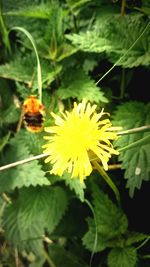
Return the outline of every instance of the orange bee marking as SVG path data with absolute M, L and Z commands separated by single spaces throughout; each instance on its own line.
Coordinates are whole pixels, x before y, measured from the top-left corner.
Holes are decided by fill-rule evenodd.
M 34 133 L 42 131 L 43 127 L 43 122 L 44 118 L 43 117 L 45 112 L 44 111 L 44 105 L 33 95 L 31 95 L 24 101 L 23 106 L 23 117 L 25 125 L 28 131 L 29 131 Z

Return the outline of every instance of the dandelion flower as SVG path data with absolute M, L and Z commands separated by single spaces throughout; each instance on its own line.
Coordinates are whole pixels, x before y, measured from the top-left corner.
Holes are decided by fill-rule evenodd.
M 119 154 L 112 146 L 110 140 L 115 140 L 117 137 L 116 133 L 109 131 L 111 124 L 109 118 L 101 119 L 105 114 L 108 115 L 108 113 L 103 112 L 103 110 L 99 113 L 96 112 L 96 105 L 92 105 L 84 100 L 78 104 L 75 101 L 72 111 L 61 112 L 61 116 L 56 115 L 52 111 L 51 115 L 55 120 L 55 125 L 50 127 L 46 127 L 45 130 L 49 135 L 44 137 L 48 142 L 43 146 L 44 152 L 49 155 L 45 161 L 46 163 L 50 162 L 52 165 L 51 174 L 62 176 L 65 171 L 71 174 L 71 177 L 79 177 L 81 182 L 88 176 L 90 175 L 93 169 L 92 162 L 94 161 L 98 162 L 102 165 L 105 170 L 108 170 L 108 161 L 112 154 Z

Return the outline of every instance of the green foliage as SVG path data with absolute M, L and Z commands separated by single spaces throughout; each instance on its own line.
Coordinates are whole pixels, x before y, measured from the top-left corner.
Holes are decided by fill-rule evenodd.
M 149 233 L 148 210 L 144 212 L 146 206 L 149 201 L 147 195 L 147 188 L 150 171 L 150 140 L 149 127 L 143 127 L 150 124 L 150 108 L 148 91 L 150 59 L 150 25 L 149 21 L 150 7 L 150 0 L 141 1 L 67 0 L 60 1 L 22 0 L 2 0 L 0 6 L 0 157 L 0 165 L 14 163 L 14 167 L 6 166 L 5 171 L 0 167 L 0 242 L 1 246 L 0 255 L 0 267 L 28 266 L 33 267 L 55 266 L 60 267 L 100 266 L 117 267 L 149 267 L 149 256 L 147 252 L 147 246 L 150 238 Z M 78 102 L 84 99 L 97 104 L 97 111 L 104 107 L 104 112 L 113 114 L 113 127 L 121 126 L 123 133 L 114 144 L 121 154 L 111 158 L 109 162 L 108 175 L 114 180 L 120 194 L 121 203 L 113 203 L 114 194 L 101 178 L 96 170 L 81 183 L 78 178 L 72 179 L 70 174 L 65 173 L 62 177 L 50 174 L 51 164 L 45 164 L 42 157 L 45 132 L 31 133 L 25 128 L 24 122 L 20 123 L 22 116 L 22 103 L 30 95 L 38 95 L 38 80 L 36 55 L 32 45 L 24 32 L 28 32 L 33 37 L 41 67 L 42 75 L 42 103 L 45 109 L 43 126 L 53 126 L 52 112 L 57 114 L 71 109 L 74 101 Z M 126 185 L 129 190 L 129 195 L 133 198 L 136 187 L 140 190 L 144 180 L 144 185 L 134 200 L 129 198 L 124 185 L 123 174 L 126 180 Z M 134 210 L 139 204 L 140 197 L 142 212 L 137 219 Z M 38 113 L 31 112 L 30 119 L 40 121 Z M 134 129 L 134 133 L 130 134 L 123 131 Z M 31 158 L 33 160 L 24 164 L 24 160 Z M 25 29 L 21 32 L 13 27 Z M 39 160 L 35 160 L 35 156 L 40 154 Z M 134 209 L 131 201 L 135 203 Z
M 36 61 L 34 56 L 28 55 L 25 57 L 18 55 L 17 55 L 15 59 L 12 61 L 3 65 L 0 65 L 0 77 L 13 80 L 17 82 L 21 82 L 26 84 L 29 88 L 32 87 L 32 91 L 30 91 L 30 94 L 38 88 L 37 78 L 36 67 Z M 61 69 L 60 65 L 55 68 L 54 68 L 47 62 L 43 60 L 42 60 L 41 64 L 42 68 L 42 82 L 43 86 L 47 86 L 51 84 L 61 70 Z
M 148 236 L 150 235 L 142 234 L 144 233 L 133 232 L 129 232 L 128 234 L 127 232 L 126 246 L 128 246 L 133 245 L 133 244 L 144 240 L 150 237 Z
M 149 155 L 150 147 L 149 142 L 143 139 L 143 142 L 137 142 L 143 138 L 148 138 L 149 141 L 149 132 L 139 132 L 129 135 L 125 135 L 120 137 L 116 142 L 116 146 L 121 149 L 126 146 L 126 149 L 120 152 L 119 160 L 122 161 L 122 168 L 125 169 L 125 175 L 124 175 L 127 180 L 127 188 L 129 188 L 129 193 L 132 198 L 136 188 L 140 189 L 143 181 L 148 181 L 150 178 L 150 159 Z M 144 105 L 144 103 L 132 102 L 127 102 L 127 103 L 120 105 L 114 115 L 114 125 L 123 127 L 123 130 L 139 127 L 143 125 L 147 125 L 150 124 L 150 104 Z M 129 149 L 127 147 L 133 145 Z M 134 113 L 137 116 L 133 116 Z M 136 142 L 134 146 L 133 147 L 134 142 Z
M 89 226 L 89 230 L 85 235 L 83 238 L 83 243 L 88 249 L 92 251 L 96 232 L 97 230 L 97 243 L 95 249 L 95 251 L 101 251 L 108 247 L 112 246 L 111 242 L 116 240 L 116 244 L 119 238 L 126 232 L 128 225 L 127 217 L 125 215 L 120 208 L 119 208 L 109 199 L 107 195 L 102 192 L 102 191 L 95 187 L 94 186 L 93 194 L 94 200 L 93 200 L 95 216 L 95 223 L 93 219 L 89 218 L 88 221 Z
M 62 188 L 58 187 L 49 187 L 51 188 L 43 187 L 37 187 L 35 188 L 31 187 L 27 189 L 21 189 L 19 195 L 17 199 L 14 203 L 8 205 L 4 212 L 3 217 L 3 225 L 6 235 L 7 239 L 16 246 L 23 249 L 24 248 L 28 251 L 34 251 L 38 255 L 42 253 L 43 247 L 42 243 L 46 228 L 49 233 L 53 231 L 61 219 L 67 207 L 67 198 L 66 194 Z
M 117 64 L 127 68 L 128 67 L 130 68 L 139 66 L 140 65 L 148 66 L 150 62 L 149 52 L 149 37 L 150 27 L 148 27 L 143 38 L 143 35 L 135 46 L 129 51 L 128 50 L 138 38 L 141 33 L 148 23 L 141 14 L 136 14 L 128 15 L 121 17 L 115 12 L 113 15 L 112 12 L 103 14 L 103 10 L 99 15 L 96 21 L 91 30 L 87 30 L 86 32 L 80 32 L 79 34 L 75 34 L 67 35 L 67 39 L 71 40 L 72 44 L 76 46 L 79 50 L 87 52 L 92 53 L 92 52 L 99 53 L 105 52 L 109 59 L 114 63 L 119 59 L 123 57 Z
M 69 186 L 70 189 L 75 191 L 76 194 L 83 203 L 84 200 L 84 191 L 86 187 L 84 180 L 82 183 L 81 183 L 78 177 L 76 178 L 71 178 L 71 176 L 70 175 L 66 173 L 66 174 L 62 176 L 62 178 L 65 182 L 67 186 Z
M 37 160 L 24 164 L 20 165 L 19 165 L 12 169 L 8 169 L 3 172 L 0 173 L 0 192 L 8 192 L 13 190 L 17 188 L 33 186 L 41 185 L 39 186 L 46 185 L 50 185 L 50 181 L 46 178 L 44 170 L 42 172 L 41 166 Z M 21 140 L 21 135 L 17 135 L 14 139 L 10 141 L 11 144 L 8 151 L 7 151 L 3 160 L 3 164 L 6 164 L 11 163 L 15 161 L 22 160 L 27 158 L 32 157 L 27 146 L 24 142 L 25 141 L 22 135 L 22 139 Z M 32 138 L 30 142 L 32 142 Z
M 5 16 L 13 16 L 28 17 L 42 19 L 48 19 L 52 14 L 52 9 L 50 4 L 48 3 L 42 3 L 38 5 L 34 5 L 33 3 L 29 3 L 32 4 L 28 6 L 26 5 L 23 6 L 18 8 L 17 10 L 15 9 L 5 12 Z
M 92 102 L 97 102 L 95 103 L 102 102 L 107 103 L 108 101 L 109 100 L 105 97 L 103 92 L 95 85 L 94 81 L 92 81 L 88 75 L 84 73 L 81 69 L 77 70 L 75 69 L 69 71 L 69 76 L 68 78 L 68 73 L 65 73 L 61 85 L 57 91 L 57 96 L 61 99 L 67 99 L 72 97 L 73 98 L 77 98 L 80 102 L 85 96 L 86 98 L 86 99 Z
M 136 265 L 137 257 L 137 253 L 135 249 L 136 248 L 130 247 L 126 247 L 128 248 L 118 248 L 112 249 L 108 256 L 108 267 L 135 267 Z

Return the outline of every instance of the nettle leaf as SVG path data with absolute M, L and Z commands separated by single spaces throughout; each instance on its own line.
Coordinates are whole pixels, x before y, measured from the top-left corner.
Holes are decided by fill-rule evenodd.
M 24 186 L 29 187 L 30 185 L 34 186 L 41 185 L 50 185 L 50 184 L 49 180 L 45 177 L 45 174 L 43 170 L 42 172 L 41 166 L 37 160 L 36 160 L 23 164 L 22 164 L 9 169 L 7 169 L 0 173 L 0 192 L 8 192 L 13 190 L 16 188 L 20 188 Z M 19 138 L 15 137 L 12 141 L 11 139 L 11 144 L 9 149 L 5 155 L 4 160 L 3 158 L 2 165 L 3 165 L 11 163 L 32 157 L 32 154 L 29 153 L 29 149 L 28 148 L 24 143 L 24 141 L 20 142 L 19 143 Z
M 19 120 L 20 112 L 21 111 L 17 108 L 16 107 L 14 104 L 11 104 L 8 108 L 2 111 L 0 115 L 0 122 L 1 124 L 5 124 L 6 126 L 6 124 L 15 123 Z
M 98 232 L 103 234 L 107 234 L 108 239 L 109 238 L 113 238 L 116 237 L 120 234 L 124 234 L 127 229 L 128 225 L 128 221 L 126 216 L 121 209 L 114 204 L 105 193 L 100 190 L 95 186 L 93 188 L 93 195 L 94 201 L 93 199 L 94 208 L 96 219 L 98 226 Z
M 34 90 L 38 88 L 37 73 L 37 64 L 35 56 L 34 57 L 31 53 L 30 55 L 26 55 L 26 57 L 22 57 L 19 55 L 15 57 L 15 59 L 3 65 L 0 65 L 0 77 L 13 80 L 17 82 L 22 82 L 24 83 Z M 50 84 L 54 79 L 55 81 L 56 76 L 61 70 L 61 66 L 56 65 L 58 66 L 54 69 L 49 62 L 45 60 L 41 60 L 42 76 L 42 84 L 46 84 L 46 86 Z
M 35 133 L 35 134 L 30 132 L 25 129 L 21 129 L 16 135 L 15 138 L 11 139 L 11 144 L 15 146 L 16 144 L 16 142 L 20 144 L 20 146 L 23 144 L 25 144 L 31 154 L 37 155 L 42 153 L 43 151 L 42 146 L 45 142 L 44 138 L 43 137 L 45 134 L 44 130 L 43 132 Z
M 39 255 L 41 251 L 42 247 L 42 239 L 46 229 L 51 233 L 55 228 L 61 219 L 65 212 L 68 203 L 66 194 L 64 190 L 60 187 L 49 187 L 51 188 L 43 187 L 37 187 L 35 188 L 31 187 L 27 189 L 21 189 L 19 192 L 19 196 L 17 200 L 13 204 L 9 204 L 6 208 L 3 215 L 3 226 L 7 240 L 17 246 L 20 250 L 24 248 L 28 251 L 33 251 Z
M 122 161 L 122 169 L 125 169 L 125 174 L 124 176 L 127 180 L 127 188 L 129 188 L 129 193 L 132 198 L 136 188 L 140 189 L 143 181 L 148 181 L 150 178 L 150 153 L 149 155 L 150 148 L 150 142 L 138 142 L 137 141 L 149 139 L 149 132 L 139 132 L 131 134 L 118 137 L 120 138 L 115 142 L 115 146 L 120 149 L 127 146 L 134 144 L 134 145 L 122 151 L 120 151 L 119 160 Z M 145 105 L 144 103 L 136 102 L 129 102 L 119 106 L 113 117 L 114 121 L 113 124 L 116 126 L 122 126 L 124 131 L 125 130 L 138 127 L 150 124 L 150 104 Z M 135 145 L 134 142 L 137 142 L 137 145 Z
M 66 173 L 60 178 L 64 180 L 67 186 L 69 186 L 70 189 L 75 191 L 76 194 L 83 203 L 84 199 L 84 190 L 86 187 L 85 183 L 84 182 L 84 181 L 81 183 L 79 178 L 78 177 L 76 178 L 71 178 L 71 175 L 67 173 Z
M 121 17 L 119 14 L 112 14 L 107 12 L 103 14 L 101 12 L 91 30 L 86 30 L 86 32 L 81 32 L 78 34 L 69 34 L 65 37 L 70 40 L 74 46 L 80 50 L 87 52 L 91 52 L 100 53 L 105 52 L 110 60 L 114 63 L 120 58 L 124 56 L 117 64 L 122 66 L 131 68 L 136 67 L 140 65 L 148 66 L 150 63 L 150 48 L 149 44 L 150 40 L 150 28 L 148 28 L 144 34 L 133 48 L 129 52 L 128 50 L 132 45 L 138 38 L 148 23 L 148 21 L 146 21 L 144 16 L 138 13 L 132 14 L 127 14 Z
M 115 241 L 116 239 L 116 243 L 118 243 L 118 239 L 122 234 L 126 232 L 128 225 L 127 217 L 126 216 L 121 209 L 120 209 L 108 198 L 109 197 L 96 187 L 94 185 L 93 195 L 94 199 L 93 201 L 97 227 L 97 245 L 95 249 L 95 251 L 101 251 L 108 247 L 114 246 Z M 93 250 L 93 246 L 96 232 L 95 223 L 93 219 L 88 219 L 89 229 L 89 230 L 85 235 L 83 238 L 83 243 L 89 250 Z
M 129 246 L 133 244 L 137 243 L 146 239 L 150 238 L 150 237 L 149 235 L 137 232 L 128 232 L 127 237 L 125 243 L 126 246 Z
M 137 258 L 137 253 L 135 248 L 133 247 L 127 247 L 125 248 L 115 248 L 111 250 L 108 256 L 108 267 L 134 267 L 136 266 Z
M 17 11 L 15 10 L 16 9 L 5 12 L 5 15 L 12 16 L 16 16 L 27 17 L 43 19 L 49 19 L 49 18 L 51 15 L 51 7 L 49 3 L 41 3 L 37 5 L 31 3 L 31 5 L 26 5 L 18 8 Z
M 111 240 L 107 239 L 107 236 L 102 234 L 98 232 L 96 234 L 96 226 L 94 220 L 90 218 L 87 219 L 89 229 L 87 233 L 84 236 L 82 240 L 83 241 L 83 245 L 89 250 L 91 251 L 98 252 L 102 251 L 108 247 L 111 247 Z M 95 240 L 97 241 L 95 246 Z M 96 238 L 97 236 L 97 240 Z
M 90 79 L 90 77 L 81 70 L 82 69 L 78 70 L 73 69 L 75 70 L 69 70 L 69 74 L 68 76 L 68 72 L 64 74 L 64 76 L 62 79 L 62 83 L 56 93 L 59 98 L 62 99 L 72 98 L 76 98 L 80 101 L 84 98 L 92 102 L 96 102 L 97 103 L 102 102 L 106 103 L 109 101 L 108 100 L 104 95 L 104 94 L 101 90 L 101 89 L 96 86 L 94 81 Z

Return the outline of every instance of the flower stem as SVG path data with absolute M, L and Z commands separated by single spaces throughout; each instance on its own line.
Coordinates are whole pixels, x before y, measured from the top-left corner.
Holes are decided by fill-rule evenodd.
M 117 201 L 120 205 L 120 194 L 118 188 L 116 186 L 105 171 L 104 170 L 99 164 L 97 161 L 94 161 L 93 163 L 95 167 L 103 178 L 113 191 L 115 195 Z
M 94 217 L 95 229 L 95 235 L 93 247 L 92 254 L 91 255 L 89 267 L 93 266 L 92 265 L 92 262 L 94 255 L 95 252 L 97 247 L 98 237 L 97 223 L 96 218 L 95 212 L 93 207 L 90 202 L 86 199 L 85 198 L 85 202 L 88 206 L 92 212 Z
M 116 65 L 120 64 L 121 60 L 127 55 L 130 50 L 132 50 L 132 48 L 136 45 L 139 40 L 144 34 L 150 25 L 150 22 L 148 22 L 148 23 L 141 34 L 139 36 L 134 42 L 126 51 L 123 55 L 123 56 L 120 57 L 108 71 L 96 82 L 96 85 L 98 85 L 100 81 L 104 79 L 116 66 Z
M 11 163 L 0 167 L 0 171 L 2 171 L 16 166 L 27 163 L 34 160 L 40 159 L 49 155 L 50 154 L 41 154 L 36 156 L 35 156 L 27 158 L 28 159 L 25 159 Z
M 125 131 L 117 132 L 117 135 L 123 135 L 135 133 L 139 132 L 143 132 L 150 131 L 150 125 L 147 125 L 139 127 L 126 130 Z

